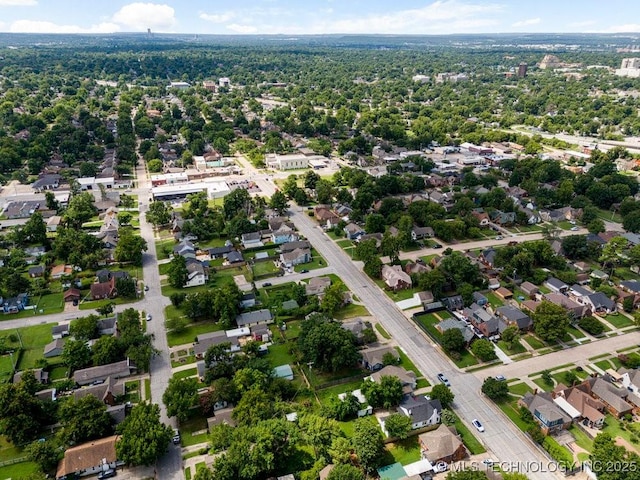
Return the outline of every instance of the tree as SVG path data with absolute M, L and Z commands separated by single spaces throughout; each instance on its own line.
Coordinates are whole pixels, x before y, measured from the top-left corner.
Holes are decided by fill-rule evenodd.
M 163 164 L 162 160 L 156 158 L 148 161 L 147 164 L 148 171 L 151 173 L 156 173 L 161 172 L 163 168 Z
M 147 244 L 146 240 L 139 236 L 134 234 L 132 229 L 128 228 L 121 228 L 119 231 L 119 236 L 117 245 L 114 254 L 115 261 L 126 263 L 131 263 L 136 266 L 141 266 L 142 262 L 143 252 L 147 251 Z
M 376 256 L 371 258 L 365 262 L 363 269 L 368 276 L 372 278 L 380 278 L 382 270 L 383 264 L 379 257 Z
M 124 298 L 128 298 L 132 299 L 137 297 L 138 293 L 136 285 L 136 279 L 128 277 L 130 278 L 117 278 L 115 284 L 116 289 L 119 297 Z
M 636 210 L 629 213 L 623 217 L 623 225 L 624 229 L 631 232 L 636 233 L 640 232 L 640 210 Z
M 373 473 L 379 465 L 381 460 L 384 447 L 383 439 L 380 430 L 377 425 L 367 418 L 360 418 L 354 422 L 354 431 L 352 439 L 354 450 L 358 458 L 360 464 L 366 472 Z
M 570 235 L 562 239 L 562 248 L 567 258 L 574 260 L 579 260 L 588 258 L 589 254 L 589 248 L 586 237 L 585 235 Z
M 87 316 L 78 318 L 72 321 L 69 328 L 70 335 L 76 339 L 85 341 L 98 338 L 99 334 L 98 327 L 98 323 L 99 317 L 95 315 L 89 315 Z
M 429 396 L 433 399 L 439 400 L 443 408 L 448 408 L 452 405 L 455 395 L 446 385 L 440 383 L 433 386 Z
M 69 226 L 78 230 L 80 229 L 83 223 L 91 219 L 98 212 L 94 204 L 94 196 L 88 192 L 84 192 L 73 196 L 70 200 L 67 208 L 63 216 L 64 220 Z
M 324 458 L 328 458 L 328 450 L 331 445 L 334 438 L 338 438 L 341 434 L 340 426 L 335 420 L 326 418 L 315 414 L 307 413 L 300 418 L 298 422 L 299 427 L 307 444 L 313 448 L 315 459 Z
M 116 362 L 122 359 L 123 355 L 122 345 L 116 337 L 109 335 L 104 335 L 97 339 L 93 345 L 91 350 L 92 352 L 92 362 L 95 366 L 104 365 Z
M 88 440 L 105 437 L 113 432 L 112 419 L 107 410 L 106 405 L 94 395 L 88 395 L 76 400 L 72 397 L 67 398 L 65 402 L 60 406 L 58 414 L 59 421 L 62 425 L 62 429 L 59 434 L 65 444 L 71 443 L 76 444 L 84 442 Z
M 509 349 L 513 350 L 515 346 L 519 343 L 520 339 L 520 332 L 519 328 L 515 325 L 509 325 L 501 334 L 501 339 L 507 343 Z
M 315 189 L 317 184 L 321 179 L 321 177 L 316 173 L 312 170 L 310 170 L 305 173 L 304 178 L 304 187 L 307 189 L 313 190 Z
M 498 380 L 493 377 L 487 377 L 484 381 L 481 388 L 482 392 L 483 393 L 492 400 L 497 401 L 502 400 L 508 397 L 509 393 L 508 387 L 506 382 Z
M 362 471 L 352 465 L 344 464 L 337 465 L 331 470 L 325 480 L 364 480 L 365 477 Z
M 332 399 L 331 408 L 331 413 L 338 421 L 347 421 L 356 417 L 358 412 L 361 408 L 358 399 L 350 391 L 345 393 L 345 398 L 341 400 L 336 397 Z
M 569 326 L 570 322 L 569 316 L 567 310 L 563 307 L 547 301 L 543 301 L 536 309 L 533 315 L 534 325 L 534 330 L 537 335 L 544 340 L 549 342 L 553 342 L 564 336 Z
M 47 473 L 51 473 L 57 466 L 63 455 L 61 450 L 57 448 L 53 441 L 36 441 L 31 443 L 25 448 L 25 452 L 28 458 L 39 466 L 42 472 Z
M 336 437 L 332 439 L 331 446 L 327 449 L 333 464 L 346 464 L 350 463 L 351 459 L 351 454 L 353 450 L 353 447 L 348 439 L 344 437 Z
M 385 229 L 385 218 L 382 214 L 374 213 L 366 216 L 365 219 L 365 231 L 370 234 L 373 233 L 383 233 Z
M 592 316 L 585 316 L 578 321 L 578 326 L 583 329 L 590 334 L 596 336 L 602 334 L 605 330 L 605 326 L 599 320 Z
M 359 359 L 356 339 L 352 332 L 342 328 L 340 324 L 320 315 L 315 315 L 302 322 L 301 330 L 298 340 L 298 346 L 305 362 L 312 362 L 314 367 L 321 371 L 335 372 L 347 367 L 353 366 Z
M 4 384 L 0 385 L 0 429 L 6 437 L 10 439 L 14 444 L 19 445 L 23 444 L 36 438 L 42 428 L 49 420 L 46 416 L 44 411 L 42 402 L 29 391 L 22 382 L 15 384 Z
M 224 197 L 223 207 L 225 218 L 229 220 L 242 213 L 246 217 L 248 217 L 251 211 L 251 199 L 247 190 L 242 188 L 238 188 Z
M 167 408 L 167 416 L 176 416 L 179 422 L 184 422 L 189 416 L 191 408 L 196 405 L 198 398 L 198 381 L 194 378 L 183 379 L 176 377 L 170 377 L 168 386 L 163 395 L 162 399 Z
M 130 212 L 126 211 L 122 211 L 117 214 L 118 223 L 122 226 L 126 226 L 130 225 L 133 216 Z
M 487 474 L 485 472 L 478 470 L 462 470 L 458 471 L 452 471 L 447 474 L 446 480 L 488 480 Z
M 375 408 L 381 407 L 388 409 L 398 405 L 402 399 L 403 393 L 403 389 L 401 381 L 396 376 L 382 376 L 379 381 L 365 381 L 361 388 L 363 394 L 371 406 Z
M 400 243 L 399 237 L 394 236 L 387 232 L 383 236 L 381 243 L 381 251 L 382 255 L 389 257 L 391 263 L 395 263 L 399 261 Z
M 347 290 L 344 284 L 340 281 L 336 281 L 326 289 L 320 304 L 320 310 L 328 315 L 328 316 L 333 317 L 344 304 L 344 292 Z
M 611 267 L 611 274 L 615 268 L 622 260 L 624 251 L 627 249 L 628 241 L 623 237 L 618 236 L 610 239 L 602 248 L 602 252 L 599 261 Z
M 115 303 L 113 302 L 109 302 L 97 308 L 96 309 L 97 313 L 106 317 L 115 311 Z
M 64 364 L 72 371 L 86 367 L 91 364 L 91 351 L 84 340 L 68 340 L 64 345 L 61 357 Z
M 171 220 L 171 210 L 169 206 L 164 202 L 160 201 L 154 201 L 149 205 L 149 209 L 146 213 L 146 218 L 149 223 L 156 227 L 168 224 Z
M 28 220 L 18 231 L 17 239 L 21 245 L 37 244 L 47 246 L 49 245 L 49 241 L 47 237 L 46 223 L 44 221 L 41 213 L 36 211 L 36 212 L 32 214 Z
M 272 418 L 275 412 L 275 406 L 272 397 L 257 387 L 251 389 L 244 394 L 236 406 L 233 411 L 233 417 L 240 426 L 249 426 L 256 425 L 258 422 Z
M 170 285 L 174 288 L 183 288 L 187 282 L 189 273 L 187 269 L 186 263 L 186 259 L 181 256 L 174 256 L 170 262 L 167 271 L 168 280 Z
M 289 204 L 285 195 L 280 190 L 276 190 L 272 196 L 269 203 L 269 207 L 274 210 L 280 215 L 285 215 L 289 208 Z
M 606 231 L 606 228 L 603 220 L 599 218 L 597 218 L 590 222 L 587 226 L 589 232 L 593 234 L 597 234 Z
M 599 433 L 594 440 L 590 458 L 592 471 L 597 475 L 598 480 L 620 480 L 638 477 L 630 471 L 624 468 L 612 468 L 613 465 L 637 465 L 638 459 L 637 454 L 629 452 L 622 446 L 617 445 L 613 437 L 607 433 Z
M 494 346 L 492 342 L 486 339 L 479 339 L 474 341 L 471 347 L 473 354 L 483 361 L 489 361 L 493 360 L 497 358 L 495 351 Z
M 449 353 L 456 352 L 461 352 L 464 348 L 464 337 L 461 331 L 457 328 L 453 328 L 445 331 L 442 336 L 441 344 L 445 351 Z
M 160 422 L 160 411 L 158 405 L 144 402 L 136 405 L 123 423 L 118 426 L 118 432 L 121 436 L 116 444 L 117 457 L 129 465 L 151 465 L 167 451 L 169 442 L 173 435 L 172 429 Z
M 387 417 L 385 421 L 385 428 L 387 431 L 389 437 L 393 438 L 406 439 L 412 428 L 412 422 L 411 418 L 401 413 L 394 413 Z

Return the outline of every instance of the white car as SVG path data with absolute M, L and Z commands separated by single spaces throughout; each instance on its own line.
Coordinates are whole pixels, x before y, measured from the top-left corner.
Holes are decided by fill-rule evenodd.
M 578 231 L 579 229 L 579 227 L 578 226 L 574 226 L 569 229 L 572 231 Z
M 433 467 L 434 474 L 435 473 L 439 473 L 444 472 L 448 470 L 448 465 L 444 462 L 443 461 L 436 463 Z
M 146 321 L 150 321 L 152 320 L 152 316 L 151 314 L 147 314 L 146 317 Z
M 472 422 L 473 426 L 480 432 L 484 432 L 485 430 L 485 429 L 481 422 L 477 419 L 473 419 Z

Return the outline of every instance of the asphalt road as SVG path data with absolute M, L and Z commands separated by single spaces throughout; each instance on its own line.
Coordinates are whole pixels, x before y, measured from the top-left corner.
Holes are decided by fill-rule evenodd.
M 376 317 L 383 326 L 394 338 L 423 374 L 427 376 L 433 385 L 438 383 L 437 372 L 443 372 L 451 382 L 453 391 L 456 397 L 454 406 L 456 411 L 484 445 L 501 461 L 532 465 L 547 465 L 548 461 L 511 422 L 502 415 L 498 408 L 480 393 L 481 380 L 472 374 L 465 374 L 456 369 L 438 348 L 410 321 L 404 316 L 391 299 L 381 293 L 379 289 L 323 231 L 303 212 L 297 209 L 291 212 L 291 218 L 297 228 L 314 246 L 323 256 L 349 288 Z M 551 472 L 531 472 L 527 475 L 533 480 L 546 480 L 559 474 Z M 485 427 L 485 433 L 476 432 L 470 421 L 475 418 L 479 419 Z

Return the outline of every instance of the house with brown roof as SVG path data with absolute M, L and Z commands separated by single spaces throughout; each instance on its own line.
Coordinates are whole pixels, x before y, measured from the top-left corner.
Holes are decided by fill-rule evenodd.
M 504 287 L 499 287 L 499 288 L 495 290 L 495 294 L 499 297 L 505 300 L 513 298 L 513 294 L 511 291 Z
M 555 400 L 562 408 L 562 404 L 558 402 L 559 397 L 563 399 L 574 409 L 579 413 L 579 421 L 583 424 L 592 428 L 600 429 L 604 427 L 606 405 L 598 399 L 594 398 L 587 393 L 585 386 L 579 385 L 570 388 L 560 383 L 554 390 L 552 394 Z
M 320 295 L 331 285 L 331 281 L 330 277 L 312 277 L 309 281 L 305 288 L 306 295 L 310 296 L 313 295 Z
M 113 277 L 106 282 L 100 283 L 95 283 L 91 284 L 90 291 L 91 296 L 92 300 L 106 299 L 111 298 L 115 298 L 117 295 L 117 290 L 115 286 L 115 277 Z
M 527 300 L 522 302 L 520 306 L 523 310 L 527 310 L 533 313 L 535 313 L 535 312 L 537 308 L 541 303 L 541 302 L 533 300 Z
M 316 206 L 314 209 L 314 215 L 319 224 L 325 228 L 332 228 L 340 222 L 340 217 L 327 206 Z
M 468 457 L 468 452 L 459 436 L 451 428 L 442 423 L 437 429 L 423 433 L 418 436 L 418 440 L 423 458 L 425 458 L 433 464 L 440 462 L 450 463 L 460 461 Z
M 137 369 L 129 359 L 127 359 L 122 361 L 104 365 L 82 369 L 75 371 L 73 375 L 73 380 L 79 385 L 88 385 L 95 382 L 105 381 L 107 378 L 112 377 L 115 379 L 124 378 L 133 374 Z
M 63 295 L 64 302 L 77 301 L 79 301 L 81 294 L 80 290 L 76 288 L 71 288 L 67 290 L 66 290 Z
M 591 377 L 583 382 L 584 388 L 590 395 L 601 400 L 605 404 L 606 408 L 610 413 L 618 418 L 623 416 L 633 411 L 633 406 L 625 400 L 630 393 L 627 389 L 616 387 L 601 377 L 595 378 Z
M 124 382 L 117 382 L 113 377 L 108 377 L 104 382 L 96 385 L 89 385 L 73 391 L 74 400 L 78 400 L 87 396 L 91 395 L 97 398 L 104 403 L 111 406 L 116 405 L 118 397 L 122 397 L 125 393 Z
M 544 295 L 544 299 L 556 305 L 561 306 L 568 310 L 569 314 L 578 319 L 584 317 L 588 312 L 588 308 L 572 300 L 566 296 L 560 293 L 550 293 Z
M 523 292 L 526 295 L 531 298 L 533 298 L 536 294 L 540 292 L 538 287 L 534 284 L 530 282 L 526 281 L 519 286 L 519 287 Z
M 400 380 L 406 393 L 411 393 L 416 387 L 417 382 L 416 379 L 416 374 L 412 371 L 408 371 L 401 367 L 394 365 L 388 365 L 371 374 L 367 379 L 374 382 L 380 382 L 383 376 L 397 377 Z
M 118 438 L 115 434 L 114 436 L 91 441 L 69 448 L 65 451 L 63 459 L 59 463 L 56 475 L 56 479 L 61 480 L 69 475 L 80 474 L 96 474 L 107 469 L 111 468 L 115 469 L 118 464 L 116 450 L 116 442 Z
M 62 264 L 60 265 L 55 265 L 51 270 L 50 274 L 50 278 L 54 279 L 58 279 L 65 275 L 71 275 L 73 272 L 73 268 L 69 265 Z
M 376 371 L 381 369 L 385 366 L 383 357 L 387 354 L 391 355 L 394 359 L 399 360 L 400 358 L 398 352 L 393 347 L 385 346 L 378 346 L 364 349 L 360 351 L 362 358 L 362 362 L 364 367 L 371 371 Z
M 403 271 L 401 265 L 383 265 L 382 270 L 382 278 L 387 286 L 394 291 L 411 288 L 412 284 L 411 277 Z

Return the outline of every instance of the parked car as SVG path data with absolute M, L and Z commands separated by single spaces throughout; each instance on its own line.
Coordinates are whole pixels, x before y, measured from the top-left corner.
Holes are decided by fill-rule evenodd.
M 181 438 L 180 433 L 178 429 L 174 429 L 174 434 L 172 440 L 173 444 L 176 445 L 180 444 Z
M 442 245 L 438 243 L 435 243 L 433 247 L 435 249 L 443 248 L 442 247 Z
M 495 237 L 495 240 L 503 240 L 504 237 L 501 235 L 499 235 Z
M 115 469 L 108 469 L 108 470 L 101 472 L 97 477 L 98 480 L 100 480 L 114 477 L 118 474 L 117 473 Z
M 149 291 L 149 287 L 150 286 L 146 285 L 145 284 L 144 291 Z
M 272 283 L 270 282 L 264 282 L 262 285 L 262 287 L 268 287 L 272 286 Z
M 574 226 L 569 229 L 572 231 L 578 231 L 579 229 L 579 227 L 578 226 Z
M 146 316 L 146 320 L 149 321 L 153 320 L 152 319 L 152 315 L 151 314 L 147 314 Z
M 483 459 L 482 463 L 488 466 L 492 466 L 496 461 L 490 458 L 486 458 L 488 459 Z
M 485 430 L 485 429 L 481 422 L 477 419 L 473 419 L 472 422 L 473 426 L 480 432 L 484 432 Z
M 506 380 L 505 376 L 501 375 L 497 375 L 496 377 L 495 375 L 495 379 L 498 381 L 506 381 Z
M 438 373 L 437 376 L 440 381 L 446 386 L 449 387 L 450 385 L 450 383 L 446 376 L 442 373 Z

